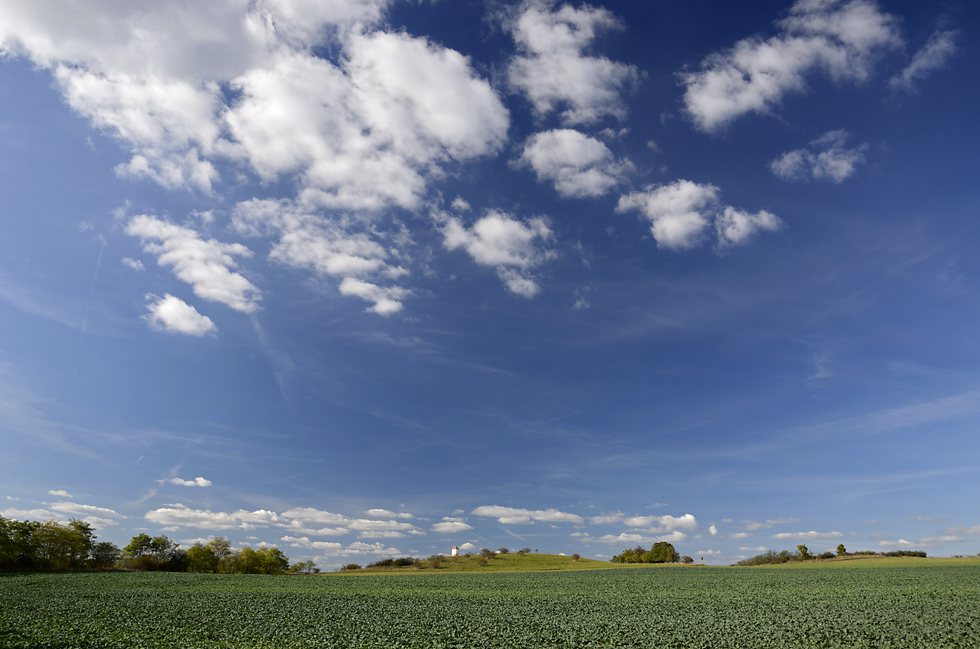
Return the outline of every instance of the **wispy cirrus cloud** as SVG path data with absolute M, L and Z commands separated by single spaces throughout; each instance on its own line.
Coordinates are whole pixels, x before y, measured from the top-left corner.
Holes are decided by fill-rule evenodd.
M 980 535 L 980 525 L 970 527 L 960 526 L 947 528 L 941 531 L 943 535 Z
M 938 30 L 932 34 L 925 44 L 914 54 L 908 66 L 890 80 L 889 84 L 894 89 L 910 93 L 916 92 L 916 84 L 934 72 L 945 67 L 950 59 L 957 51 L 957 43 L 960 34 L 958 30 Z
M 769 529 L 776 525 L 784 525 L 792 523 L 798 523 L 801 521 L 796 518 L 780 517 L 782 518 L 770 519 L 763 522 L 748 520 L 744 520 L 740 521 L 744 530 L 753 531 L 765 529 Z

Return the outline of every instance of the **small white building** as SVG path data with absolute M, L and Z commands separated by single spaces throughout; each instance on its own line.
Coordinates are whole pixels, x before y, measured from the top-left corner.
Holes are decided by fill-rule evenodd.
M 454 556 L 452 557 L 458 556 L 459 552 L 459 548 L 456 546 L 452 546 L 451 551 L 451 556 Z

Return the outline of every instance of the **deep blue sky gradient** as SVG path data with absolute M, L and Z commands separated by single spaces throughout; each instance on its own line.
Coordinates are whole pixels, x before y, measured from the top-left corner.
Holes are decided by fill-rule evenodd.
M 529 300 L 507 291 L 492 269 L 476 264 L 463 249 L 448 250 L 426 211 L 392 207 L 370 217 L 381 232 L 404 226 L 412 236 L 411 296 L 389 317 L 366 311 L 364 301 L 340 295 L 337 280 L 268 261 L 272 241 L 239 236 L 230 226 L 234 205 L 254 197 L 291 197 L 300 181 L 287 175 L 269 184 L 238 163 L 215 161 L 222 178 L 212 195 L 112 173 L 131 156 L 128 144 L 69 107 L 51 73 L 11 47 L 0 63 L 0 494 L 4 517 L 83 516 L 101 507 L 97 535 L 123 545 L 138 532 L 165 533 L 186 545 L 220 533 L 239 543 L 269 543 L 326 567 L 388 555 L 447 553 L 451 545 L 523 547 L 605 558 L 637 543 L 599 538 L 633 532 L 657 539 L 675 528 L 623 524 L 626 517 L 693 515 L 698 523 L 671 537 L 679 552 L 726 564 L 768 548 L 926 549 L 931 556 L 979 552 L 980 404 L 978 124 L 980 83 L 975 72 L 980 14 L 971 3 L 928 4 L 882 0 L 875 7 L 896 17 L 906 48 L 884 54 L 861 85 L 808 73 L 806 92 L 788 93 L 770 114 L 748 113 L 710 134 L 698 130 L 685 111 L 680 73 L 751 35 L 774 36 L 789 3 L 603 2 L 625 28 L 598 38 L 590 53 L 637 66 L 642 76 L 626 100 L 627 120 L 608 119 L 582 130 L 629 129 L 607 146 L 636 167 L 615 190 L 597 198 L 567 198 L 513 162 L 535 132 L 562 127 L 556 116 L 535 117 L 526 98 L 508 89 L 505 73 L 515 45 L 496 17 L 504 4 L 473 2 L 394 3 L 374 30 L 402 31 L 463 53 L 509 109 L 507 141 L 495 154 L 456 165 L 430 179 L 424 202 L 445 207 L 458 195 L 472 205 L 471 221 L 488 209 L 549 220 L 555 257 L 533 268 L 541 292 Z M 215 215 L 206 237 L 246 244 L 253 253 L 239 268 L 263 292 L 259 310 L 249 315 L 200 299 L 124 230 L 128 217 L 147 213 L 177 224 L 206 209 Z M 710 241 L 685 252 L 659 247 L 638 212 L 614 210 L 620 194 L 681 179 L 716 185 L 722 204 L 778 215 L 782 228 L 756 234 L 747 245 L 718 250 Z M 307 507 L 353 519 L 411 522 L 415 534 L 376 536 L 356 529 L 310 541 L 381 543 L 375 550 L 322 551 L 284 541 L 292 532 L 276 524 L 165 525 L 147 514 L 177 504 L 210 514 Z M 843 182 L 786 182 L 769 171 L 769 162 L 836 129 L 847 129 L 850 147 L 866 144 L 863 163 Z M 147 294 L 180 296 L 214 321 L 218 333 L 203 338 L 155 330 L 146 323 Z M 907 94 L 887 85 L 938 27 L 958 30 L 956 52 Z M 582 521 L 501 522 L 477 509 L 491 505 L 577 515 Z M 454 534 L 432 530 L 447 516 L 470 527 Z M 165 482 L 200 476 L 212 483 L 204 489 Z M 396 519 L 366 512 L 374 508 L 413 515 Z M 124 266 L 123 257 L 142 260 L 143 273 Z M 590 517 L 618 513 L 619 522 L 591 522 Z

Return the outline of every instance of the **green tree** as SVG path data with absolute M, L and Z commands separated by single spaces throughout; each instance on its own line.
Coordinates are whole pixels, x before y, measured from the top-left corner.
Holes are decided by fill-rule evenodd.
M 186 569 L 189 572 L 204 573 L 213 573 L 217 571 L 218 559 L 204 544 L 198 542 L 186 550 L 185 555 Z
M 95 541 L 94 530 L 89 523 L 76 519 L 71 519 L 68 526 L 64 530 L 64 535 L 66 547 L 66 556 L 69 568 L 74 569 L 84 568 L 88 563 Z
M 183 570 L 185 554 L 176 542 L 172 541 L 165 535 L 154 537 L 142 533 L 132 538 L 129 544 L 123 548 L 130 569 L 145 570 L 156 570 L 179 571 Z
M 313 560 L 307 560 L 309 561 L 298 562 L 289 567 L 289 572 L 293 573 L 306 574 L 319 573 L 319 569 Z M 357 564 L 348 564 L 352 566 Z
M 680 558 L 679 554 L 671 543 L 663 541 L 654 544 L 651 549 L 649 562 L 654 563 L 676 563 Z
M 186 569 L 191 572 L 213 573 L 217 572 L 220 561 L 232 554 L 230 541 L 225 537 L 216 537 L 205 545 L 198 542 L 185 552 Z
M 122 552 L 114 543 L 104 541 L 94 543 L 90 557 L 90 567 L 97 569 L 106 569 L 112 567 L 122 557 Z
M 839 544 L 836 549 L 836 552 L 837 556 L 841 556 L 845 555 L 847 551 L 844 545 L 843 544 Z
M 32 540 L 35 532 L 41 524 L 34 521 L 22 521 L 0 517 L 0 569 L 7 570 L 32 570 L 39 569 L 34 545 Z
M 805 544 L 802 544 L 797 546 L 798 551 L 800 560 L 803 561 L 807 560 L 811 558 L 810 552 Z
M 152 539 L 149 535 L 142 533 L 131 538 L 131 542 L 123 548 L 126 557 L 132 559 L 148 556 L 151 553 Z
M 246 574 L 276 574 L 286 572 L 289 567 L 288 557 L 277 548 L 264 548 L 257 550 L 245 546 L 238 554 L 238 559 L 235 571 Z

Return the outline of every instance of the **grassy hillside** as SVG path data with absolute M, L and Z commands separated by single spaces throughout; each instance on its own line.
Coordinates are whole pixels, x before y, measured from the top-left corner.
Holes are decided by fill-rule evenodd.
M 522 556 L 516 553 L 500 554 L 489 560 L 485 566 L 480 565 L 481 556 L 477 554 L 469 556 L 445 557 L 437 569 L 429 568 L 427 560 L 423 560 L 424 568 L 410 566 L 399 568 L 365 568 L 353 571 L 345 571 L 341 574 L 413 573 L 417 574 L 434 573 L 484 573 L 589 570 L 617 568 L 620 564 L 583 558 L 576 560 L 569 556 L 529 553 Z
M 950 558 L 854 556 L 817 561 L 793 562 L 781 564 L 772 564 L 750 567 L 754 568 L 783 569 L 843 569 L 885 567 L 916 567 L 939 566 L 980 566 L 980 557 Z

